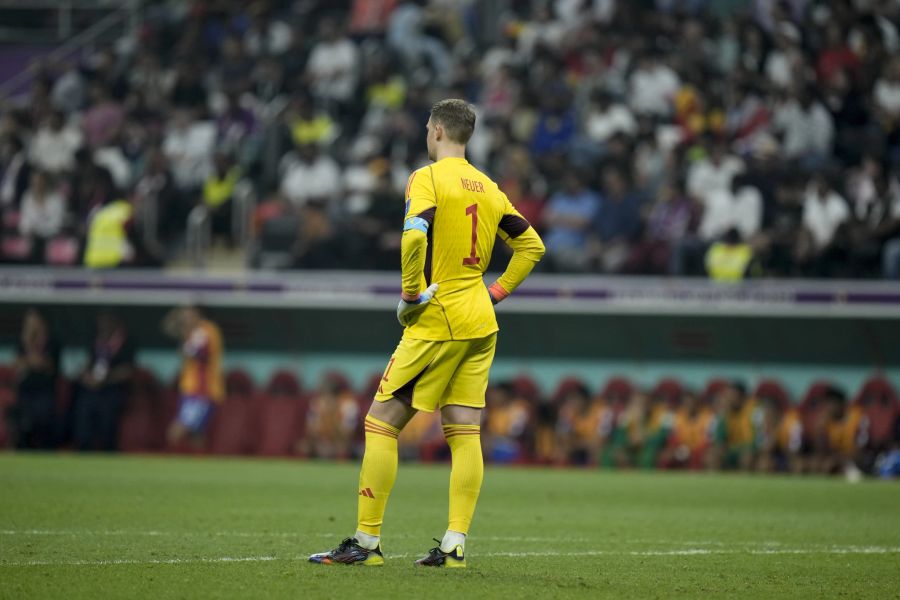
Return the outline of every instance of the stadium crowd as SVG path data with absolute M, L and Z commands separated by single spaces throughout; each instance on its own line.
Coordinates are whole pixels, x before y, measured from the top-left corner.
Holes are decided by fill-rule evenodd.
M 189 212 L 200 205 L 218 240 L 239 243 L 236 203 L 256 197 L 248 262 L 256 267 L 396 269 L 403 193 L 408 172 L 426 162 L 424 128 L 432 101 L 449 96 L 465 98 L 476 105 L 480 122 L 470 146 L 470 160 L 491 174 L 547 241 L 546 269 L 562 272 L 705 274 L 725 281 L 751 276 L 900 277 L 900 33 L 900 5 L 890 0 L 509 0 L 487 3 L 442 0 L 260 1 L 249 3 L 201 0 L 183 3 L 145 3 L 140 29 L 74 63 L 47 63 L 39 70 L 26 97 L 0 105 L 0 203 L 3 213 L 2 258 L 9 262 L 83 263 L 93 267 L 166 264 L 181 255 Z
M 342 372 L 327 372 L 314 389 L 304 389 L 295 373 L 287 369 L 275 373 L 259 388 L 244 370 L 221 370 L 223 345 L 218 328 L 193 306 L 170 312 L 163 327 L 179 341 L 183 367 L 173 385 L 163 384 L 150 372 L 135 365 L 135 343 L 121 319 L 110 313 L 99 314 L 86 365 L 71 381 L 61 375 L 59 346 L 45 317 L 34 309 L 25 314 L 14 366 L 0 368 L 0 447 L 151 452 L 164 451 L 344 459 L 362 455 L 364 416 L 383 375 L 378 373 L 356 390 Z M 776 380 L 762 380 L 750 391 L 744 382 L 714 379 L 701 391 L 692 390 L 673 379 L 665 379 L 645 390 L 624 378 L 613 378 L 594 391 L 584 381 L 572 378 L 561 381 L 554 392 L 545 395 L 530 377 L 523 375 L 509 381 L 495 382 L 488 388 L 482 434 L 486 460 L 501 464 L 577 465 L 606 468 L 728 470 L 803 473 L 831 473 L 900 475 L 900 397 L 885 378 L 871 378 L 851 397 L 826 381 L 813 383 L 803 398 L 793 399 Z M 422 413 L 399 436 L 402 458 L 429 461 L 450 459 L 438 413 Z

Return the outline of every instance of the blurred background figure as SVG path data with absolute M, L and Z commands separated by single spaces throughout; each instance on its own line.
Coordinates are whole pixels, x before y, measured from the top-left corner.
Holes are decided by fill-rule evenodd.
M 486 455 L 493 461 L 499 463 L 513 463 L 521 461 L 526 458 L 525 438 L 529 431 L 531 416 L 530 407 L 526 399 L 518 395 L 514 385 L 509 381 L 488 387 L 485 435 L 483 443 Z
M 16 380 L 16 400 L 11 417 L 13 436 L 17 448 L 47 449 L 56 446 L 59 429 L 57 414 L 57 379 L 60 368 L 60 347 L 52 333 L 45 315 L 35 309 L 29 309 L 24 315 L 21 332 L 17 343 L 16 358 L 14 365 Z
M 703 405 L 697 395 L 687 391 L 681 398 L 681 407 L 675 412 L 671 432 L 665 448 L 660 457 L 660 464 L 663 468 L 699 470 L 707 468 L 708 453 L 712 444 L 716 423 L 715 413 L 708 407 Z
M 715 396 L 715 410 L 717 419 L 713 445 L 708 463 L 711 469 L 731 469 L 750 470 L 753 464 L 754 424 L 755 399 L 748 397 L 745 385 L 739 381 L 730 381 Z
M 656 467 L 668 438 L 671 427 L 671 416 L 664 404 L 658 399 L 651 399 L 650 395 L 640 390 L 635 390 L 630 399 L 627 407 L 620 415 L 615 425 L 611 442 L 604 452 L 601 464 L 606 467 L 652 469 Z
M 210 418 L 216 405 L 224 400 L 225 389 L 222 364 L 224 349 L 223 337 L 218 326 L 207 318 L 203 310 L 196 306 L 187 306 L 172 310 L 163 321 L 163 329 L 169 335 L 179 340 L 182 365 L 178 381 L 179 405 L 177 415 L 167 430 L 167 441 L 170 446 L 177 446 L 188 439 L 194 447 L 203 447 Z
M 344 459 L 353 457 L 354 446 L 354 438 L 360 422 L 360 408 L 355 395 L 344 378 L 333 374 L 325 374 L 318 388 L 310 400 L 307 418 L 306 437 L 298 442 L 298 453 L 305 456 L 317 458 Z
M 83 451 L 99 450 L 107 452 L 116 450 L 119 421 L 130 391 L 130 385 L 135 367 L 135 346 L 127 331 L 121 318 L 111 313 L 102 313 L 97 317 L 95 338 L 88 351 L 89 360 L 80 377 L 77 396 L 75 400 L 73 434 L 76 449 Z

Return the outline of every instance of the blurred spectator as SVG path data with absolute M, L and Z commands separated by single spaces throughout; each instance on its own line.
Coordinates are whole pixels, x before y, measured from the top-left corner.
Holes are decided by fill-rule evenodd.
M 603 195 L 594 218 L 594 230 L 596 234 L 593 250 L 597 258 L 601 271 L 609 273 L 617 273 L 622 270 L 628 258 L 630 247 L 637 239 L 642 227 L 641 219 L 642 199 L 637 193 L 630 189 L 623 172 L 614 167 L 607 167 L 603 173 Z
M 359 76 L 360 62 L 359 52 L 354 44 L 343 35 L 338 24 L 329 18 L 321 22 L 318 27 L 319 40 L 310 53 L 306 68 L 306 76 L 315 97 L 331 105 L 346 109 L 356 91 Z
M 605 467 L 631 468 L 654 469 L 663 455 L 663 450 L 668 439 L 671 426 L 671 416 L 662 402 L 637 389 L 631 397 L 628 405 L 618 418 L 608 446 L 604 449 L 601 464 Z
M 673 245 L 688 234 L 694 215 L 694 206 L 686 194 L 683 183 L 679 182 L 667 182 L 661 187 L 659 197 L 649 210 L 649 214 L 641 241 L 635 246 L 629 259 L 628 271 L 632 273 L 659 274 L 666 272 L 670 261 Z
M 325 375 L 317 391 L 310 400 L 307 418 L 307 436 L 298 442 L 300 455 L 316 458 L 345 459 L 352 456 L 352 443 L 360 418 L 360 408 L 355 396 L 345 381 L 338 377 Z
M 714 399 L 717 422 L 713 445 L 710 452 L 709 466 L 714 469 L 733 469 L 748 470 L 752 468 L 754 455 L 754 416 L 757 406 L 756 400 L 747 396 L 746 388 L 742 382 L 734 381 L 724 386 Z
M 98 269 L 119 267 L 133 261 L 136 254 L 133 242 L 133 208 L 129 201 L 111 197 L 92 211 L 88 221 L 88 232 L 84 257 L 84 266 Z
M 757 460 L 757 469 L 764 471 L 785 471 L 793 473 L 801 473 L 803 466 L 803 422 L 797 408 L 792 406 L 785 407 L 770 399 L 764 397 L 765 409 L 764 417 L 765 429 L 764 439 L 759 442 L 759 456 Z
M 176 446 L 188 438 L 196 448 L 202 446 L 209 420 L 216 404 L 223 402 L 225 391 L 222 364 L 224 345 L 222 335 L 218 326 L 206 317 L 203 311 L 195 305 L 172 310 L 163 321 L 163 329 L 167 334 L 180 340 L 180 349 L 182 364 L 178 385 L 179 399 L 178 413 L 166 432 L 169 446 Z
M 660 465 L 665 468 L 687 468 L 693 470 L 699 470 L 707 468 L 707 455 L 713 440 L 713 435 L 716 423 L 716 418 L 712 410 L 702 404 L 695 394 L 688 392 L 682 398 L 682 405 L 674 414 L 672 429 L 665 448 L 660 457 Z
M 558 462 L 565 464 L 586 465 L 594 465 L 598 462 L 601 450 L 609 433 L 608 409 L 603 403 L 592 400 L 587 389 L 579 384 L 571 387 L 561 399 L 557 423 L 557 438 L 556 442 Z
M 162 149 L 171 166 L 177 187 L 182 191 L 192 191 L 200 188 L 211 170 L 216 138 L 216 127 L 212 122 L 204 120 L 194 120 L 192 113 L 182 109 L 173 114 L 170 125 L 163 138 Z
M 220 152 L 216 154 L 213 171 L 205 181 L 202 190 L 202 204 L 209 211 L 213 236 L 223 236 L 230 246 L 234 244 L 232 216 L 233 212 L 233 205 L 241 177 L 241 170 L 232 157 L 224 152 Z
M 847 203 L 832 187 L 824 175 L 819 174 L 808 184 L 803 206 L 803 215 L 802 220 L 806 238 L 802 238 L 798 252 L 798 262 L 812 273 L 821 273 L 829 267 L 828 261 L 832 250 L 840 250 L 834 246 L 836 235 L 840 227 L 848 221 L 851 215 Z
M 56 415 L 57 382 L 60 366 L 60 346 L 50 329 L 46 316 L 36 309 L 28 309 L 24 316 L 21 333 L 17 342 L 14 367 L 16 376 L 16 400 L 11 419 L 14 430 L 14 437 L 17 448 L 52 448 L 58 441 L 58 431 Z
M 318 145 L 325 148 L 334 141 L 338 134 L 339 128 L 325 111 L 316 111 L 310 98 L 302 93 L 293 97 L 285 114 L 285 120 L 290 132 L 291 138 L 296 147 L 307 145 Z
M 80 377 L 80 387 L 74 409 L 74 442 L 77 449 L 83 451 L 95 450 L 112 451 L 117 450 L 117 436 L 120 417 L 125 406 L 134 369 L 135 347 L 121 318 L 109 313 L 101 313 L 97 318 L 95 339 L 89 350 L 89 360 Z
M 50 180 L 50 176 L 41 170 L 32 170 L 31 181 L 22 198 L 21 212 L 18 225 L 20 234 L 32 241 L 32 261 L 37 262 L 43 260 L 45 242 L 59 233 L 62 228 L 66 214 L 66 207 L 64 198 L 55 183 Z
M 727 145 L 720 142 L 713 142 L 708 148 L 709 156 L 696 161 L 689 168 L 687 178 L 687 190 L 690 195 L 705 205 L 707 198 L 717 192 L 728 192 L 731 188 L 733 178 L 745 170 L 744 162 L 739 158 L 728 153 Z
M 125 115 L 122 105 L 111 97 L 108 89 L 101 83 L 97 82 L 91 85 L 90 92 L 90 104 L 83 116 L 82 125 L 88 147 L 93 149 L 110 145 L 116 140 L 124 123 Z
M 629 94 L 634 111 L 641 115 L 660 117 L 668 117 L 672 111 L 672 101 L 680 85 L 680 81 L 678 75 L 662 61 L 660 56 L 654 52 L 649 52 L 637 58 L 637 65 L 629 80 Z
M 404 0 L 392 11 L 388 22 L 386 39 L 389 46 L 400 55 L 407 70 L 412 71 L 418 67 L 425 66 L 440 79 L 448 77 L 450 70 L 449 54 L 443 43 L 438 39 L 427 34 L 425 28 L 425 21 L 423 11 L 419 3 L 413 0 Z M 423 60 L 427 62 L 423 65 Z
M 813 168 L 823 165 L 832 149 L 834 125 L 832 117 L 822 104 L 816 100 L 813 90 L 805 89 L 790 96 L 775 109 L 774 123 L 776 130 L 782 133 L 784 139 L 782 149 L 785 158 L 800 160 L 802 165 Z
M 296 151 L 289 153 L 282 159 L 279 169 L 281 176 L 280 190 L 285 197 L 299 207 L 310 202 L 321 203 L 331 211 L 340 212 L 340 207 L 334 204 L 340 192 L 341 173 L 338 164 L 327 154 L 320 153 L 316 145 L 307 143 L 297 147 Z
M 849 406 L 845 393 L 839 388 L 832 386 L 825 391 L 824 405 L 820 411 L 811 437 L 812 443 L 810 462 L 810 470 L 816 473 L 827 474 L 841 472 L 851 462 L 856 452 L 856 436 L 861 416 L 859 407 Z
M 713 243 L 706 252 L 705 259 L 706 272 L 711 280 L 723 282 L 731 282 L 743 280 L 748 274 L 754 257 L 752 247 L 741 239 L 739 232 L 734 227 L 725 233 L 720 240 Z
M 586 187 L 583 176 L 573 171 L 566 174 L 564 182 L 564 190 L 556 193 L 549 200 L 543 213 L 544 241 L 551 264 L 555 269 L 565 271 L 584 271 L 588 266 L 588 257 L 584 250 L 590 229 L 599 209 L 600 202 L 596 194 Z
M 71 171 L 75 165 L 74 163 L 75 153 L 81 146 L 83 140 L 81 132 L 76 128 L 66 124 L 64 114 L 58 111 L 52 111 L 41 126 L 37 130 L 30 144 L 29 159 L 34 166 L 56 176 L 65 171 Z
M 31 167 L 27 160 L 22 141 L 16 135 L 7 135 L 0 142 L 0 166 L 2 166 L 2 178 L 0 178 L 0 204 L 6 209 L 11 208 L 15 209 L 19 207 L 22 196 L 29 184 Z
M 502 383 L 488 388 L 487 406 L 489 407 L 485 419 L 485 443 L 486 453 L 493 462 L 502 463 L 519 462 L 525 458 L 524 439 L 527 433 L 531 417 L 529 403 L 516 393 L 515 387 L 510 383 Z

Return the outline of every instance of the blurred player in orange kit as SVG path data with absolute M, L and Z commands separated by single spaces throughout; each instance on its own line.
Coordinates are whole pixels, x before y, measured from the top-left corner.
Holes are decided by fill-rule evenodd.
M 215 405 L 223 401 L 225 392 L 222 364 L 224 346 L 221 332 L 218 326 L 207 318 L 199 307 L 192 305 L 173 310 L 165 318 L 163 325 L 165 332 L 181 339 L 182 366 L 178 382 L 180 400 L 177 416 L 170 425 L 167 433 L 168 445 L 175 445 L 190 437 L 196 446 L 202 443 L 210 417 Z

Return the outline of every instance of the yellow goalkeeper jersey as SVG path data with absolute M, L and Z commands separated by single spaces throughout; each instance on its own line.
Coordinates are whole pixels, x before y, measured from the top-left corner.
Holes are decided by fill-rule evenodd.
M 495 241 L 498 236 L 515 251 L 505 272 L 490 289 L 501 299 L 513 291 L 527 276 L 543 254 L 544 247 L 537 233 L 512 205 L 496 183 L 462 158 L 448 157 L 413 172 L 409 179 L 406 194 L 406 211 L 401 251 L 403 296 L 407 300 L 415 298 L 432 282 L 440 286 L 430 304 L 415 316 L 403 333 L 406 338 L 437 341 L 481 338 L 497 331 L 498 327 L 490 295 L 483 281 L 483 275 L 489 263 Z

